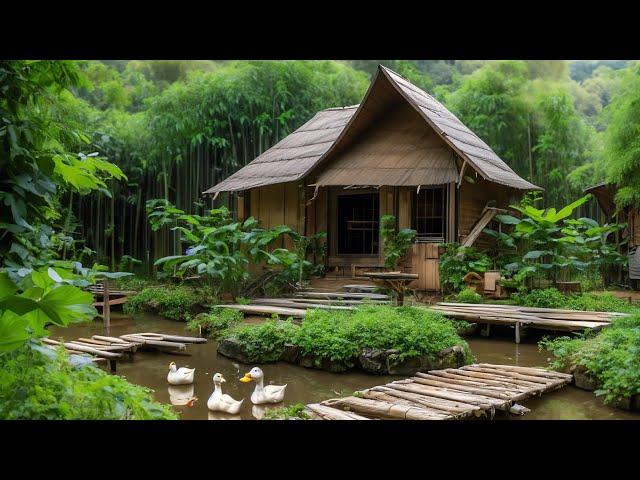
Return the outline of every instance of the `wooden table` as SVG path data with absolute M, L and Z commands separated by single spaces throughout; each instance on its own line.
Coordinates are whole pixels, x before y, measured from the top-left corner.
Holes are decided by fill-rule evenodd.
M 415 274 L 400 272 L 363 272 L 361 275 L 374 281 L 378 280 L 383 282 L 383 285 L 397 293 L 397 305 L 399 306 L 403 305 L 405 292 L 407 285 L 411 282 L 419 278 L 419 274 Z

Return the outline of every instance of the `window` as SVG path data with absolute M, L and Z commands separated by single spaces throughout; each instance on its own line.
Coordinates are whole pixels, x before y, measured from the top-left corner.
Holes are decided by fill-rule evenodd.
M 369 194 L 338 195 L 337 199 L 338 241 L 338 254 L 373 255 L 378 254 L 379 234 L 379 193 Z
M 445 241 L 447 221 L 446 214 L 446 187 L 428 187 L 420 190 L 415 197 L 414 210 L 413 227 L 417 232 L 416 238 L 420 241 Z

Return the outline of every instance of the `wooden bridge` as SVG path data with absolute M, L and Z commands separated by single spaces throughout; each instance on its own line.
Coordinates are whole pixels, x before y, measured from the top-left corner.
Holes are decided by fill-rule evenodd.
M 207 343 L 207 338 L 179 336 L 167 334 L 146 332 L 140 333 L 125 334 L 118 337 L 99 335 L 94 335 L 90 338 L 81 338 L 71 341 L 59 341 L 44 337 L 41 342 L 50 346 L 62 346 L 71 354 L 81 354 L 109 361 L 111 371 L 116 372 L 116 360 L 121 359 L 124 353 L 132 355 L 139 350 L 146 350 L 153 349 L 161 351 L 185 351 L 188 343 Z
M 311 418 L 320 420 L 393 419 L 416 420 L 442 420 L 494 416 L 496 410 L 516 414 L 524 414 L 530 410 L 516 403 L 563 387 L 573 381 L 572 375 L 538 368 L 480 363 L 455 369 L 434 370 L 427 373 L 418 373 L 413 377 L 360 391 L 351 396 L 332 399 L 306 406 L 306 412 Z

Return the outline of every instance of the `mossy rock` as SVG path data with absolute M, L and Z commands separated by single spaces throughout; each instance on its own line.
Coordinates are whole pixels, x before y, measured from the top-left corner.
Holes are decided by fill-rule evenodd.
M 353 364 L 347 363 L 343 361 L 334 361 L 326 358 L 322 358 L 312 354 L 310 355 L 299 355 L 297 363 L 302 367 L 324 370 L 335 373 L 339 373 L 344 372 L 353 367 Z
M 296 363 L 300 355 L 300 348 L 295 345 L 290 343 L 286 343 L 279 360 L 291 363 Z
M 476 323 L 472 323 L 465 327 L 460 327 L 456 329 L 456 333 L 460 336 L 470 336 L 474 334 L 478 331 L 479 327 L 480 326 Z
M 278 357 L 273 358 L 273 354 L 262 356 L 248 353 L 244 344 L 233 337 L 229 337 L 219 341 L 217 349 L 218 353 L 224 356 L 235 360 L 245 364 L 256 364 L 271 363 L 278 361 Z
M 363 349 L 358 359 L 361 369 L 368 373 L 382 375 L 412 375 L 419 371 L 423 371 L 448 368 L 457 368 L 466 364 L 464 349 L 458 345 L 441 350 L 436 358 L 426 355 L 407 357 L 400 359 L 396 350 L 391 349 L 387 350 L 373 349 L 367 348 Z
M 580 365 L 574 369 L 572 373 L 574 377 L 574 385 L 578 388 L 589 391 L 595 391 L 598 387 L 598 382 L 590 375 L 585 367 Z

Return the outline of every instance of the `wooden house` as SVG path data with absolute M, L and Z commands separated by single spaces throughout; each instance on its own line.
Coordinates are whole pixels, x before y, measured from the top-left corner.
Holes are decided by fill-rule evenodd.
M 306 123 L 241 169 L 203 193 L 236 192 L 236 213 L 239 218 L 255 217 L 266 227 L 285 224 L 306 235 L 327 231 L 327 267 L 346 268 L 350 272 L 359 267 L 372 268 L 383 264 L 383 254 L 379 239 L 379 220 L 381 215 L 394 214 L 399 228 L 414 228 L 418 235 L 403 268 L 421 276 L 412 286 L 419 290 L 439 290 L 437 244 L 443 242 L 475 243 L 498 209 L 518 200 L 524 191 L 540 188 L 519 177 L 491 148 L 434 98 L 388 68 L 380 66 L 361 103 L 357 105 L 320 111 Z
M 634 281 L 633 286 L 637 288 L 640 283 L 640 249 L 640 218 L 640 211 L 638 208 L 626 207 L 621 209 L 617 209 L 615 203 L 615 197 L 618 190 L 614 184 L 601 183 L 585 189 L 585 193 L 591 193 L 596 199 L 604 216 L 604 222 L 626 223 L 627 227 L 621 232 L 617 240 L 621 245 L 621 253 L 628 255 L 629 279 Z

